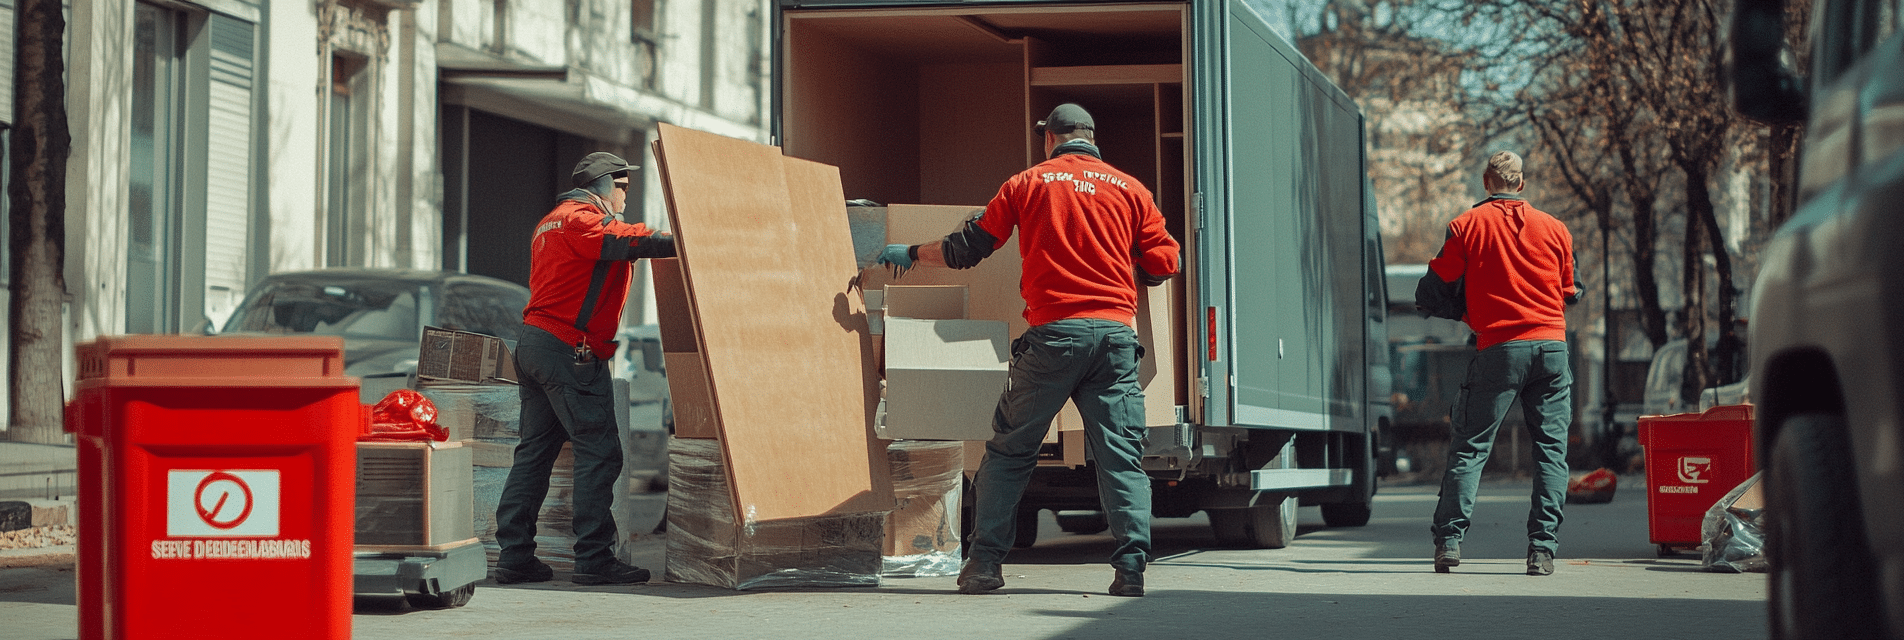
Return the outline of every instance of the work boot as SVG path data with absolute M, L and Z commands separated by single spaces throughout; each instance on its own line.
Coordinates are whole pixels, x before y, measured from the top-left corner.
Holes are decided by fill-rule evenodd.
M 1542 576 L 1550 575 L 1554 572 L 1552 552 L 1543 550 L 1531 550 L 1527 560 L 1527 575 Z
M 1436 543 L 1436 549 L 1434 557 L 1434 570 L 1438 573 L 1450 573 L 1451 568 L 1460 565 L 1460 554 L 1458 542 L 1450 540 Z
M 1109 588 L 1108 595 L 1128 597 L 1141 597 L 1145 596 L 1144 579 L 1144 573 L 1140 571 L 1130 571 L 1116 568 L 1114 579 Z
M 963 567 L 957 580 L 958 591 L 963 594 L 977 594 L 995 590 L 1003 586 L 1002 568 L 999 563 L 974 560 L 967 560 Z
M 650 571 L 613 559 L 607 564 L 587 569 L 580 568 L 572 574 L 571 581 L 576 584 L 591 585 L 631 584 L 646 583 L 650 578 Z
M 531 559 L 529 564 L 517 566 L 507 566 L 498 564 L 493 571 L 493 577 L 498 584 L 530 583 L 550 581 L 553 577 L 553 571 L 551 567 L 538 559 Z

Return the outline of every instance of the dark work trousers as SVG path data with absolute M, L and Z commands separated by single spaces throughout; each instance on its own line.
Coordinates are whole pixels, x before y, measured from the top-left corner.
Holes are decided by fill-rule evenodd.
M 1470 524 L 1481 472 L 1487 461 L 1499 428 L 1515 397 L 1520 396 L 1537 466 L 1527 524 L 1530 551 L 1539 550 L 1555 553 L 1569 473 L 1566 460 L 1568 434 L 1571 421 L 1571 375 L 1567 344 L 1561 340 L 1509 341 L 1479 351 L 1469 365 L 1466 380 L 1452 410 L 1451 438 L 1445 471 L 1431 528 L 1435 542 L 1459 543 Z
M 514 357 L 521 385 L 520 440 L 498 505 L 496 537 L 500 547 L 499 566 L 514 567 L 528 564 L 535 558 L 537 518 L 549 488 L 550 474 L 564 442 L 571 442 L 574 456 L 573 520 L 575 567 L 581 573 L 613 561 L 617 529 L 611 510 L 613 488 L 623 468 L 622 451 L 613 405 L 612 380 L 606 362 L 591 356 L 579 363 L 574 348 L 541 328 L 525 325 Z
M 1101 504 L 1117 544 L 1109 562 L 1119 570 L 1143 571 L 1150 558 L 1151 495 L 1149 478 L 1140 465 L 1146 431 L 1143 393 L 1137 377 L 1142 350 L 1134 329 L 1119 322 L 1096 319 L 1067 319 L 1028 329 L 1013 345 L 1008 383 L 997 405 L 993 425 L 995 434 L 975 475 L 975 521 L 968 558 L 984 562 L 1002 562 L 1014 539 L 1018 504 L 1036 464 L 1037 453 L 1052 421 L 1068 400 L 1074 400 L 1084 421 L 1087 447 L 1096 469 Z

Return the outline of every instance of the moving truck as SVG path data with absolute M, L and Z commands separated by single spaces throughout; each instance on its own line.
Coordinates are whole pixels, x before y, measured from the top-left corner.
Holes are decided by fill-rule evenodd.
M 1184 251 L 1184 274 L 1170 284 L 1161 317 L 1148 338 L 1169 347 L 1150 351 L 1173 384 L 1147 393 L 1154 421 L 1144 462 L 1154 480 L 1154 515 L 1181 518 L 1207 511 L 1219 542 L 1278 549 L 1294 538 L 1297 504 L 1319 504 L 1329 526 L 1365 525 L 1375 487 L 1374 442 L 1388 410 L 1383 263 L 1366 178 L 1362 117 L 1357 106 L 1248 6 L 1237 0 L 1072 3 L 1025 1 L 781 0 L 774 14 L 774 141 L 789 155 L 838 166 L 847 198 L 885 203 L 984 206 L 1008 177 L 1043 159 L 1031 126 L 1059 103 L 1078 102 L 1093 114 L 1105 160 L 1147 183 Z M 1093 472 L 1081 460 L 1058 460 L 1039 468 L 1020 508 L 1057 510 L 1067 531 L 1102 529 Z M 1036 518 L 1021 517 L 1020 545 L 1036 540 Z

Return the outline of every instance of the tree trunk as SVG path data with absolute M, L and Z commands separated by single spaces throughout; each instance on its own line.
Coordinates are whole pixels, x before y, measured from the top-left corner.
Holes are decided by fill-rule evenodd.
M 1796 159 L 1799 146 L 1803 139 L 1803 125 L 1770 127 L 1768 138 L 1768 164 L 1767 171 L 1771 184 L 1768 206 L 1769 211 L 1768 228 L 1776 230 L 1795 213 L 1795 195 L 1792 190 L 1797 178 Z
M 1700 220 L 1705 232 L 1705 243 L 1714 259 L 1715 269 L 1718 329 L 1722 337 L 1734 326 L 1734 321 L 1738 316 L 1737 306 L 1738 290 L 1733 278 L 1733 267 L 1724 237 L 1723 229 L 1719 226 L 1707 181 L 1711 177 L 1705 166 L 1695 166 L 1687 170 L 1689 215 Z M 1733 339 L 1720 339 L 1711 352 L 1711 366 L 1707 370 L 1710 387 L 1738 382 L 1741 343 Z
M 17 118 L 11 136 L 9 191 L 11 209 L 9 222 L 11 282 L 9 316 L 11 337 L 8 361 L 10 375 L 10 438 L 15 441 L 53 443 L 66 441 L 63 431 L 63 307 L 67 296 L 63 279 L 65 232 L 65 174 L 71 143 L 66 116 L 62 48 L 64 22 L 60 0 L 21 0 L 16 6 L 18 19 L 14 109 Z
M 1682 278 L 1685 303 L 1681 317 L 1682 332 L 1687 344 L 1686 358 L 1680 391 L 1681 399 L 1690 406 L 1696 406 L 1699 394 L 1708 384 L 1709 359 L 1704 336 L 1708 295 L 1705 287 L 1706 275 L 1703 268 L 1706 235 L 1701 228 L 1705 223 L 1701 217 L 1687 213 Z

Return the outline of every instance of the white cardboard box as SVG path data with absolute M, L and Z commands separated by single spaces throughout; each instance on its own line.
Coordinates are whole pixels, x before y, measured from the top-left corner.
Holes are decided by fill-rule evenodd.
M 876 427 L 876 436 L 887 439 L 952 440 L 990 440 L 992 416 L 1007 379 L 1010 354 L 1007 323 L 983 320 L 930 320 L 890 317 L 885 320 L 886 382 L 886 419 Z

